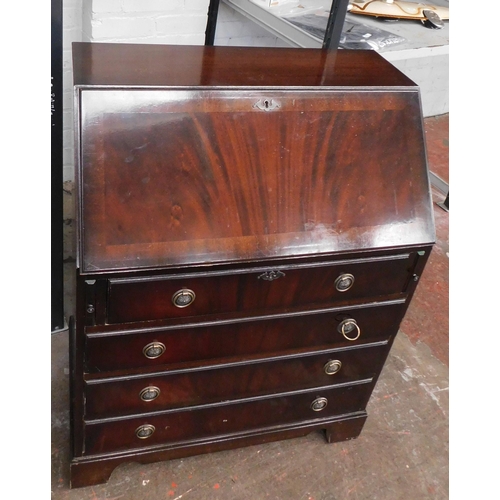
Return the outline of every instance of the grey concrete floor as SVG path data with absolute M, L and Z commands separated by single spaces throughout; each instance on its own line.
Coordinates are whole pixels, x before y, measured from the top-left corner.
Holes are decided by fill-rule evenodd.
M 348 442 L 327 444 L 322 433 L 316 432 L 305 437 L 235 450 L 145 465 L 135 463 L 123 464 L 115 469 L 107 484 L 69 490 L 69 408 L 68 331 L 52 334 L 52 462 L 51 488 L 53 500 L 119 500 L 181 500 L 345 500 L 440 500 L 449 499 L 448 375 L 448 213 L 435 205 L 437 244 L 417 291 L 368 406 L 368 419 L 359 438 Z M 443 120 L 425 120 L 432 135 L 428 139 L 430 169 L 434 165 L 443 178 L 442 169 L 447 167 L 447 117 Z M 73 229 L 71 213 L 65 225 L 67 245 L 65 253 L 66 289 L 65 306 L 69 318 L 74 307 L 73 249 L 70 242 Z M 72 189 L 68 183 L 66 193 L 67 207 L 71 207 Z M 443 196 L 433 190 L 434 202 L 443 201 Z M 437 144 L 437 153 L 433 152 L 432 143 Z

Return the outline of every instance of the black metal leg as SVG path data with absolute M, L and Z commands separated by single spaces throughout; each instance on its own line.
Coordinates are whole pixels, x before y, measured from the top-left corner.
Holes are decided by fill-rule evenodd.
M 332 0 L 332 5 L 323 43 L 323 49 L 334 50 L 338 48 L 348 6 L 349 0 Z
M 208 16 L 205 40 L 205 45 L 210 45 L 211 47 L 214 43 L 217 21 L 218 12 L 219 8 L 220 0 L 210 0 L 208 12 Z
M 436 204 L 439 206 L 448 212 L 449 212 L 449 192 L 448 192 L 444 201 Z

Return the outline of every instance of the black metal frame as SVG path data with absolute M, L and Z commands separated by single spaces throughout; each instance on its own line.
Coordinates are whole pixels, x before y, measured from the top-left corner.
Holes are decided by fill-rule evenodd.
M 323 49 L 334 50 L 338 48 L 348 6 L 349 0 L 332 0 L 332 4 L 323 44 Z
M 63 124 L 63 87 L 62 0 L 51 0 L 51 132 L 51 330 L 56 331 L 64 328 L 65 324 L 64 315 L 63 237 Z
M 205 45 L 210 45 L 211 47 L 214 43 L 216 28 L 218 13 L 220 2 L 220 0 L 210 0 L 210 4 L 209 4 L 207 24 L 205 35 Z
M 332 4 L 326 30 L 322 48 L 329 50 L 334 50 L 338 48 L 347 10 L 349 0 L 332 0 Z M 205 45 L 213 45 L 214 43 L 220 0 L 210 0 L 207 24 L 205 35 Z
M 438 206 L 447 212 L 449 212 L 449 192 L 448 192 L 444 201 L 437 203 Z

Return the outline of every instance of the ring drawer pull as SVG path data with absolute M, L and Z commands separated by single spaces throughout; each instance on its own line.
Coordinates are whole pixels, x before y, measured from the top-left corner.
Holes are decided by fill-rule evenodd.
M 348 273 L 344 273 L 339 276 L 335 281 L 335 286 L 338 292 L 344 292 L 350 289 L 353 285 L 355 280 L 353 275 Z
M 155 431 L 155 427 L 153 425 L 147 424 L 146 425 L 142 425 L 136 429 L 135 433 L 138 438 L 141 439 L 146 439 L 152 436 L 152 435 Z
M 342 364 L 341 361 L 337 360 L 330 360 L 325 364 L 324 368 L 324 372 L 328 375 L 333 375 L 339 372 L 341 368 Z
M 179 308 L 183 308 L 188 306 L 192 304 L 196 297 L 195 293 L 189 289 L 181 289 L 175 293 L 172 297 L 172 301 L 175 306 Z
M 155 359 L 159 357 L 164 353 L 166 349 L 165 345 L 159 342 L 154 342 L 147 344 L 143 349 L 143 355 L 149 359 Z
M 327 399 L 323 397 L 318 397 L 320 398 L 317 398 L 311 403 L 310 408 L 314 411 L 320 411 L 324 409 L 327 405 L 328 403 Z
M 157 398 L 160 394 L 160 389 L 157 387 L 153 386 L 149 386 L 143 389 L 142 389 L 139 395 L 141 400 L 145 401 L 146 402 L 152 401 Z
M 360 337 L 361 331 L 355 319 L 350 318 L 341 322 L 338 327 L 338 331 L 349 341 L 355 341 Z M 356 335 L 352 337 L 347 334 L 353 331 L 357 331 Z

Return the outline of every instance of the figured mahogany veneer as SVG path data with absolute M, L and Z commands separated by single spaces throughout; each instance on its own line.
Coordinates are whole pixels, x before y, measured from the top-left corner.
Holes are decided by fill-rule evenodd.
M 71 322 L 71 487 L 105 482 L 115 467 L 124 461 L 152 462 L 294 437 L 324 429 L 328 443 L 356 438 L 365 422 L 367 404 L 431 250 L 434 230 L 418 87 L 373 51 L 350 51 L 77 43 L 73 45 L 78 210 L 77 311 Z
M 312 391 L 289 394 L 278 394 L 271 397 L 239 400 L 217 405 L 206 405 L 202 407 L 188 408 L 184 411 L 167 412 L 133 417 L 117 422 L 112 420 L 92 422 L 86 425 L 85 434 L 86 451 L 90 454 L 126 450 L 167 443 L 179 442 L 228 435 L 250 430 L 256 430 L 301 421 L 307 421 L 319 418 L 327 418 L 332 416 L 352 413 L 363 410 L 367 403 L 372 387 L 372 379 L 367 379 L 348 386 L 328 387 L 318 388 Z M 139 426 L 154 425 L 154 433 L 146 440 L 137 438 L 136 433 Z M 327 400 L 326 407 L 320 412 L 315 412 L 311 407 L 312 403 L 321 397 Z
M 357 299 L 369 296 L 386 295 L 403 292 L 410 278 L 415 255 L 404 254 L 383 258 L 364 260 L 351 260 L 332 263 L 331 261 L 305 264 L 299 267 L 276 266 L 270 270 L 260 269 L 233 270 L 230 275 L 213 273 L 209 277 L 181 276 L 151 276 L 144 278 L 118 279 L 109 281 L 107 323 L 119 323 L 205 315 L 213 313 L 239 312 L 243 313 L 271 308 L 330 303 L 334 304 L 340 300 Z M 196 296 L 191 306 L 182 308 L 176 307 L 171 299 L 177 291 L 183 289 L 192 290 Z M 348 274 L 355 277 L 351 287 L 345 290 L 336 288 L 336 280 Z M 274 270 L 276 278 L 270 275 Z M 141 302 L 135 299 L 141 295 Z
M 99 333 L 88 333 L 86 341 L 86 371 L 92 373 L 118 370 L 122 367 L 147 369 L 173 363 L 198 362 L 236 357 L 268 356 L 278 353 L 302 351 L 309 348 L 319 349 L 357 345 L 370 341 L 390 338 L 398 332 L 395 319 L 402 318 L 406 303 L 405 298 L 369 307 L 318 309 L 292 312 L 282 315 L 259 316 L 224 322 L 192 323 L 167 328 L 118 330 Z M 354 319 L 360 328 L 361 334 L 355 342 L 348 341 L 339 330 L 340 323 L 350 318 Z M 165 345 L 165 352 L 153 360 L 146 358 L 143 353 L 145 347 L 155 341 Z
M 236 399 L 266 395 L 270 393 L 285 392 L 291 387 L 299 390 L 372 378 L 379 372 L 386 355 L 386 341 L 373 346 L 335 350 L 315 354 L 303 354 L 262 360 L 209 367 L 202 371 L 187 369 L 178 369 L 159 374 L 140 375 L 133 378 L 128 376 L 111 379 L 96 379 L 88 381 L 86 389 L 87 400 L 85 417 L 89 419 L 116 417 L 131 414 L 164 410 Z M 330 374 L 325 367 L 330 362 L 335 362 L 334 371 L 339 366 L 338 371 Z M 146 399 L 140 397 L 144 390 Z

